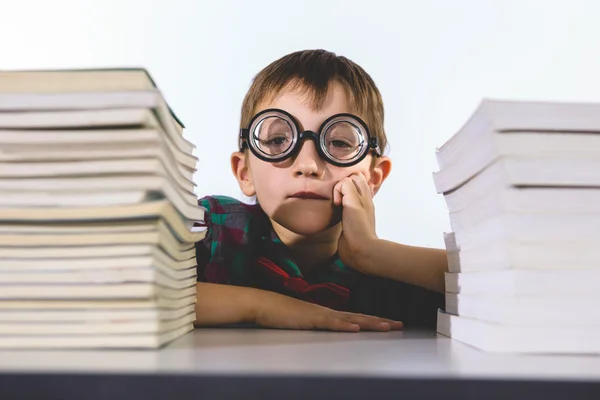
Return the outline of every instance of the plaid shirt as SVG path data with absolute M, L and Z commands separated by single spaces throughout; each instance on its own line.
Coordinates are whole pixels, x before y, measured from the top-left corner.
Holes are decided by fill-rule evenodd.
M 314 268 L 307 274 L 303 274 L 293 259 L 288 248 L 281 241 L 273 229 L 270 221 L 259 205 L 248 205 L 230 197 L 222 196 L 205 196 L 198 201 L 207 211 L 206 216 L 207 236 L 195 245 L 198 265 L 198 281 L 259 288 L 276 292 L 339 310 L 345 310 L 401 320 L 407 325 L 417 325 L 435 328 L 436 313 L 438 308 L 443 308 L 444 296 L 419 287 L 396 281 L 364 275 L 343 264 L 336 254 Z

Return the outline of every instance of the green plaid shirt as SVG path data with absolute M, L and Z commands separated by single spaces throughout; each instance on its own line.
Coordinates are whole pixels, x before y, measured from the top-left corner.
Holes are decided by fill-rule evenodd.
M 207 236 L 196 244 L 198 268 L 198 281 L 252 287 L 273 291 L 336 309 L 369 314 L 403 321 L 405 326 L 416 325 L 435 328 L 437 308 L 444 308 L 444 295 L 401 282 L 364 275 L 343 264 L 336 254 L 304 275 L 292 257 L 289 250 L 281 241 L 273 229 L 270 221 L 259 205 L 248 205 L 230 197 L 222 196 L 207 196 L 199 199 L 199 204 L 207 209 L 206 220 Z

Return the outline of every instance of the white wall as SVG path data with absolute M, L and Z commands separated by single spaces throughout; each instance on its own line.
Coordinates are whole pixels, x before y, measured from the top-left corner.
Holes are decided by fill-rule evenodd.
M 443 199 L 435 193 L 430 173 L 436 170 L 435 149 L 451 136 L 469 116 L 482 97 L 600 101 L 600 2 L 578 0 L 550 1 L 516 0 L 360 1 L 352 0 L 282 1 L 204 1 L 182 0 L 150 1 L 104 0 L 92 1 L 0 0 L 0 69 L 28 68 L 127 66 L 148 67 L 173 108 L 186 123 L 188 138 L 197 144 L 200 171 L 197 175 L 198 194 L 223 194 L 241 196 L 229 167 L 229 154 L 235 149 L 240 105 L 252 77 L 267 64 L 289 52 L 310 48 L 324 48 L 346 56 L 363 66 L 372 75 L 383 95 L 387 113 L 386 127 L 391 143 L 390 155 L 395 162 L 393 172 L 376 199 L 379 236 L 412 245 L 443 246 L 442 233 L 449 225 Z

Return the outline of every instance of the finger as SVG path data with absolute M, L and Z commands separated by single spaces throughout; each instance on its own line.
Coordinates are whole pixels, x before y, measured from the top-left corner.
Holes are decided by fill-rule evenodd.
M 371 190 L 363 174 L 355 174 L 350 177 L 357 190 L 357 193 L 359 193 L 359 200 L 362 205 L 364 209 L 368 210 L 369 213 L 374 213 L 374 208 L 373 199 Z
M 315 328 L 333 331 L 348 332 L 357 332 L 361 329 L 359 325 L 337 317 L 333 316 L 329 316 L 323 318 L 315 324 Z
M 340 190 L 342 197 L 341 202 L 344 207 L 354 207 L 359 208 L 362 203 L 360 199 L 358 191 L 356 187 L 351 178 L 345 176 L 340 182 Z
M 355 174 L 350 177 L 352 181 L 356 188 L 361 204 L 368 209 L 372 209 L 372 201 L 371 190 L 368 185 L 363 175 L 359 174 Z
M 365 173 L 361 173 L 364 177 L 365 178 L 366 186 L 368 189 L 368 193 L 369 193 L 371 198 L 373 198 L 375 193 L 375 189 L 373 183 L 371 183 L 369 179 Z
M 389 331 L 392 329 L 390 324 L 377 317 L 363 315 L 357 314 L 348 314 L 343 318 L 347 321 L 356 324 L 360 326 L 361 330 L 378 331 Z
M 358 182 L 358 180 L 360 180 L 359 174 L 355 173 L 354 173 L 347 177 L 352 181 L 352 182 L 359 196 L 362 196 L 363 192 L 362 194 L 361 188 Z
M 334 205 L 341 205 L 342 203 L 341 180 L 340 182 L 336 183 L 336 184 L 333 189 L 333 201 Z
M 367 196 L 372 197 L 371 194 L 371 189 L 364 174 L 355 174 L 351 176 L 351 178 L 357 188 L 358 193 L 362 196 Z
M 381 318 L 380 320 L 389 324 L 392 330 L 402 330 L 403 328 L 403 323 L 400 321 L 390 320 L 392 319 Z

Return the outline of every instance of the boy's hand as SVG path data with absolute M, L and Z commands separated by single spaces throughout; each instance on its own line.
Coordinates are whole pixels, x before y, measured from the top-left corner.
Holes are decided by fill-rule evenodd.
M 261 291 L 260 297 L 257 301 L 254 322 L 264 327 L 285 329 L 308 330 L 323 330 L 349 332 L 356 332 L 361 330 L 374 331 L 380 331 L 401 330 L 403 326 L 401 322 L 360 314 L 337 311 L 321 306 L 276 293 Z
M 367 274 L 373 274 L 373 271 L 368 271 L 361 261 L 367 253 L 371 244 L 378 240 L 375 229 L 375 211 L 372 199 L 373 194 L 364 175 L 357 173 L 343 179 L 334 186 L 333 193 L 333 204 L 342 206 L 342 233 L 338 242 L 338 253 L 341 260 L 345 265 L 351 266 L 355 269 Z

